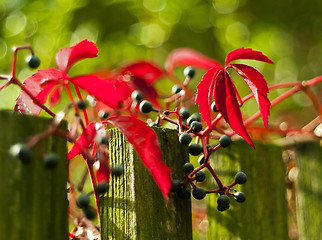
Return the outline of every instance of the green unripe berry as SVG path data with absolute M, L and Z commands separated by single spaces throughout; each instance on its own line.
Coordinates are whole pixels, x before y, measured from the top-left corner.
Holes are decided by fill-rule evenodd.
M 204 155 L 203 155 L 198 158 L 198 162 L 201 166 L 203 164 L 205 159 L 204 156 Z
M 224 148 L 229 146 L 231 143 L 231 138 L 227 135 L 222 135 L 219 139 L 219 141 L 220 145 Z
M 172 92 L 172 94 L 176 94 L 180 92 L 182 89 L 179 85 L 174 85 L 171 90 Z
M 111 174 L 117 177 L 121 176 L 124 172 L 124 169 L 122 165 L 116 165 L 112 167 L 111 168 Z
M 201 119 L 199 114 L 197 113 L 195 113 L 191 115 L 187 120 L 188 125 L 190 126 L 193 121 L 201 122 L 200 121 Z
M 189 163 L 185 163 L 183 166 L 183 170 L 185 174 L 187 174 L 191 173 L 194 169 L 194 168 L 193 164 Z
M 107 118 L 109 117 L 107 116 L 111 115 L 109 113 L 104 111 L 105 110 L 100 110 L 98 113 L 98 115 L 101 120 L 105 120 Z
M 137 101 L 138 102 L 142 100 L 143 99 L 143 95 L 141 91 L 137 90 L 136 90 L 132 92 L 131 97 L 133 101 Z
M 189 152 L 190 154 L 195 156 L 199 155 L 202 151 L 203 150 L 202 145 L 201 145 L 197 143 L 193 143 L 189 145 Z
M 191 195 L 191 191 L 190 188 L 186 187 L 182 188 L 181 187 L 181 191 L 180 189 L 178 193 L 179 198 L 183 199 L 186 200 L 184 199 L 189 199 Z
M 201 182 L 205 180 L 206 176 L 204 172 L 200 171 L 198 171 L 195 175 L 196 181 Z
M 220 211 L 224 211 L 228 209 L 229 209 L 229 205 L 217 205 L 217 209 Z
M 197 187 L 197 188 L 194 189 L 192 193 L 194 198 L 199 200 L 203 199 L 206 195 L 206 190 L 202 188 Z
M 172 184 L 171 191 L 175 192 L 179 192 L 181 189 L 182 188 L 180 180 L 176 179 L 173 179 L 171 183 Z
M 32 55 L 28 57 L 27 60 L 28 65 L 30 68 L 34 68 L 34 69 L 39 67 L 41 62 L 38 56 L 34 55 Z
M 152 111 L 153 109 L 152 103 L 146 100 L 145 100 L 141 102 L 139 108 L 142 113 L 148 113 Z
M 104 181 L 99 183 L 98 183 L 95 188 L 95 193 L 99 195 L 101 195 L 105 194 L 108 190 L 109 187 L 108 182 Z
M 89 206 L 87 206 L 87 207 L 83 209 L 85 215 L 87 219 L 91 220 L 95 218 L 96 216 L 96 211 L 93 207 Z
M 230 204 L 230 200 L 228 196 L 226 195 L 220 195 L 217 200 L 217 204 L 220 205 L 228 205 Z
M 234 192 L 234 197 L 236 201 L 241 203 L 245 201 L 246 200 L 246 196 L 245 193 L 241 192 L 236 192 L 235 194 Z
M 49 169 L 52 169 L 56 167 L 59 161 L 59 159 L 56 153 L 52 152 L 48 153 L 47 153 L 43 159 L 44 166 Z
M 190 110 L 188 108 L 184 108 L 184 107 L 180 109 L 179 114 L 182 115 L 183 118 L 186 119 L 190 116 Z
M 235 176 L 235 182 L 238 184 L 244 184 L 247 180 L 247 175 L 243 172 L 238 172 Z
M 77 205 L 81 208 L 85 208 L 89 206 L 90 202 L 90 196 L 87 194 L 84 193 L 80 195 L 77 200 Z
M 185 68 L 184 71 L 184 76 L 187 77 L 193 78 L 194 77 L 196 72 L 195 68 L 189 66 Z
M 211 109 L 215 112 L 219 112 L 216 106 L 215 102 L 212 102 L 211 107 Z
M 179 142 L 182 144 L 186 145 L 190 144 L 190 143 L 192 140 L 192 138 L 189 133 L 182 133 L 179 137 Z
M 190 125 L 193 132 L 197 133 L 201 131 L 202 129 L 202 124 L 201 123 L 197 121 L 193 121 Z
M 26 164 L 32 161 L 33 155 L 31 150 L 26 144 L 22 143 L 18 143 L 12 146 L 11 146 L 10 150 L 10 154 L 14 157 L 18 157 L 21 161 L 22 163 Z

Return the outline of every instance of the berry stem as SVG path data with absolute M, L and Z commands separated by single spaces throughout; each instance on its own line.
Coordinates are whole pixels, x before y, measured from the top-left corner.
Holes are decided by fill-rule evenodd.
M 15 78 L 16 74 L 16 66 L 17 58 L 17 54 L 19 50 L 26 49 L 30 50 L 31 54 L 33 55 L 34 53 L 31 46 L 30 45 L 26 45 L 24 46 L 14 47 L 13 52 L 13 58 L 11 72 L 11 77 L 14 78 Z
M 89 123 L 88 116 L 86 110 L 87 109 L 82 109 L 83 114 L 85 121 L 86 127 Z M 74 87 L 76 91 L 76 93 L 78 97 L 81 101 L 84 101 L 82 97 L 81 93 L 78 87 L 79 86 L 74 85 Z

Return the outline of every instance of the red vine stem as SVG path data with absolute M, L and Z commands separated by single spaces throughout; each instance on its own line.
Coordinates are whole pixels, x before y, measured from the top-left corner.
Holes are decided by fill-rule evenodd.
M 83 114 L 86 126 L 89 124 L 88 116 L 86 110 L 87 109 L 82 109 Z M 81 93 L 79 89 L 75 84 L 74 87 L 76 91 L 76 93 L 78 97 L 81 101 L 84 101 L 82 97 Z

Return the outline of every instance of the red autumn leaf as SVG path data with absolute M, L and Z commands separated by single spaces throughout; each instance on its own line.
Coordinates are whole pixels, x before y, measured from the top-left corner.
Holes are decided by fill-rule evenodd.
M 131 143 L 145 165 L 151 173 L 159 187 L 165 198 L 168 200 L 168 195 L 171 188 L 170 170 L 162 161 L 162 156 L 159 145 L 158 139 L 156 133 L 142 121 L 136 118 L 128 116 L 118 116 L 107 119 L 122 132 L 130 143 Z
M 148 83 L 150 84 L 154 82 L 163 75 L 163 71 L 160 68 L 153 64 L 148 62 L 142 61 L 127 65 L 122 68 L 121 73 L 123 75 L 130 75 L 139 77 L 143 79 Z
M 192 66 L 205 69 L 209 69 L 215 66 L 216 66 L 220 67 L 221 65 L 218 61 L 211 59 L 192 49 L 188 48 L 180 48 L 172 51 L 169 55 L 166 61 L 166 68 L 168 73 L 173 73 L 175 67 L 180 66 Z
M 239 59 L 249 59 L 266 62 L 267 63 L 273 63 L 269 58 L 261 53 L 261 52 L 253 50 L 250 48 L 244 49 L 246 48 L 241 48 L 230 52 L 227 56 L 225 62 L 225 66 L 226 66 L 232 61 Z
M 94 97 L 108 106 L 112 108 L 118 108 L 120 107 L 122 103 L 122 99 L 119 93 L 120 90 L 115 88 L 114 82 L 103 79 L 97 75 L 84 75 L 82 76 L 78 76 L 71 79 L 72 83 L 89 93 L 90 95 Z
M 98 183 L 106 181 L 108 182 L 110 177 L 110 170 L 108 164 L 108 159 L 106 158 L 102 159 L 100 159 L 99 163 L 99 167 L 97 171 L 96 172 L 96 176 Z
M 39 101 L 43 104 L 46 102 L 48 96 L 52 90 L 60 81 L 69 79 L 69 76 L 64 72 L 56 69 L 50 68 L 52 69 L 46 69 L 40 70 L 35 74 L 25 80 L 23 83 L 25 86 L 36 98 Z M 15 109 L 22 113 L 29 113 L 39 115 L 42 109 L 35 104 L 31 99 L 25 92 L 21 92 L 17 99 L 17 103 L 16 104 Z
M 68 72 L 71 67 L 77 62 L 83 59 L 97 57 L 98 51 L 97 47 L 96 47 L 95 43 L 91 42 L 86 39 L 71 47 L 67 47 L 58 51 L 56 55 L 56 62 L 57 66 L 61 71 Z
M 96 127 L 94 122 L 91 122 L 82 133 L 80 137 L 78 138 L 73 147 L 70 151 L 67 156 L 68 160 L 69 160 L 80 154 L 81 154 L 83 149 L 86 149 L 93 144 L 96 134 Z
M 250 145 L 254 146 L 250 137 L 247 132 L 243 122 L 242 116 L 236 96 L 236 92 L 231 79 L 227 72 L 221 71 L 218 76 L 215 83 L 215 87 L 214 96 L 217 108 L 222 115 L 225 120 L 237 134 L 244 138 Z
M 270 106 L 270 102 L 267 96 L 267 94 L 269 91 L 267 84 L 262 74 L 260 73 L 255 69 L 247 65 L 239 64 L 232 64 L 228 66 L 230 66 L 238 72 L 242 77 L 250 88 L 259 107 L 264 124 L 265 127 L 269 126 L 268 125 L 268 119 Z
M 206 73 L 203 77 L 197 88 L 198 88 L 197 93 L 196 102 L 199 106 L 199 111 L 202 115 L 203 118 L 206 122 L 208 126 L 211 126 L 211 118 L 210 107 L 212 100 L 212 95 L 213 91 L 212 90 L 214 87 L 215 81 L 220 71 L 222 71 L 222 68 L 216 66 L 207 71 Z

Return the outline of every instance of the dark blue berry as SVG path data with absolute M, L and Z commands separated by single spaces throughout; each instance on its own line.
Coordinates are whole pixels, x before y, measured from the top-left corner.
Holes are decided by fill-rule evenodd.
M 226 147 L 228 147 L 231 143 L 231 138 L 227 135 L 223 135 L 219 138 L 219 142 L 221 146 L 225 148 Z
M 77 205 L 81 208 L 85 208 L 89 206 L 90 202 L 90 196 L 87 194 L 84 193 L 80 195 L 77 200 Z
M 103 134 L 100 134 L 96 136 L 96 142 L 100 145 L 107 144 L 107 140 L 108 142 L 107 136 Z
M 197 113 L 195 113 L 191 115 L 187 120 L 188 125 L 190 126 L 193 121 L 197 121 L 200 122 L 201 118 L 200 120 L 200 115 Z
M 96 211 L 93 207 L 89 206 L 85 207 L 83 210 L 85 215 L 87 219 L 91 220 L 95 218 L 96 216 Z
M 230 204 L 230 200 L 228 196 L 226 195 L 220 195 L 217 200 L 217 204 L 220 205 L 228 205 Z
M 32 161 L 33 155 L 31 150 L 26 144 L 22 143 L 17 143 L 10 148 L 10 152 L 12 156 L 17 157 L 21 160 L 21 162 L 26 164 Z
M 131 97 L 133 101 L 137 101 L 138 102 L 142 100 L 143 99 L 143 95 L 141 91 L 137 90 L 136 90 L 132 92 Z
M 185 163 L 183 166 L 183 170 L 185 174 L 187 174 L 191 173 L 194 169 L 194 168 L 193 164 L 189 163 Z
M 190 125 L 193 132 L 197 133 L 201 131 L 202 129 L 202 124 L 201 123 L 197 121 L 193 121 Z
M 175 192 L 179 192 L 180 191 L 182 187 L 181 186 L 180 180 L 176 179 L 174 179 L 173 178 L 172 183 L 171 191 Z
M 245 193 L 241 192 L 236 192 L 235 194 L 234 192 L 234 197 L 236 201 L 241 203 L 245 201 L 246 200 L 246 196 Z
M 144 113 L 148 113 L 152 111 L 153 109 L 152 103 L 146 100 L 145 100 L 141 102 L 139 107 L 141 112 Z
M 216 109 L 216 105 L 214 101 L 211 105 L 211 109 L 215 112 L 219 112 L 217 108 Z
M 184 71 L 184 76 L 188 77 L 188 75 L 191 79 L 192 78 L 194 77 L 196 72 L 195 68 L 189 66 L 185 68 Z
M 204 172 L 200 171 L 198 171 L 195 175 L 196 181 L 201 182 L 205 180 L 206 176 Z
M 203 164 L 205 159 L 204 156 L 204 155 L 203 155 L 198 158 L 198 162 L 201 166 Z
M 161 127 L 162 125 L 155 122 L 151 123 L 148 125 L 151 127 Z
M 98 113 L 98 115 L 101 120 L 106 120 L 104 119 L 108 118 L 109 115 L 111 115 L 107 112 L 103 110 L 100 110 Z
M 77 108 L 83 110 L 81 109 L 86 109 L 88 106 L 88 102 L 83 101 L 80 101 L 76 102 L 76 104 Z
M 192 194 L 194 198 L 199 200 L 203 199 L 206 195 L 206 190 L 202 188 L 200 188 L 198 187 L 194 189 L 192 193 Z
M 59 159 L 56 153 L 52 152 L 48 153 L 47 153 L 43 159 L 44 166 L 49 169 L 52 169 L 56 167 L 59 161 Z
M 38 56 L 34 55 L 32 55 L 28 57 L 27 60 L 28 66 L 31 68 L 38 68 L 41 62 Z
M 175 85 L 173 86 L 171 92 L 172 90 L 172 94 L 176 94 L 180 92 L 182 89 L 179 85 Z
M 190 188 L 186 187 L 182 188 L 181 188 L 178 193 L 179 198 L 184 199 L 189 199 L 191 195 L 191 191 Z
M 247 175 L 243 172 L 238 172 L 235 176 L 235 182 L 238 184 L 244 184 L 247 180 Z
M 183 108 L 180 109 L 179 114 L 181 114 L 184 119 L 186 119 L 190 116 L 190 112 L 188 108 L 183 107 Z
M 189 133 L 182 133 L 179 137 L 179 142 L 182 144 L 186 145 L 190 144 L 190 143 L 192 139 L 192 138 Z
M 229 209 L 229 205 L 217 205 L 217 209 L 220 211 L 224 211 L 228 209 Z
M 167 110 L 163 112 L 165 115 L 169 115 L 171 113 L 169 112 L 171 111 Z
M 95 188 L 95 193 L 99 195 L 101 195 L 105 194 L 108 190 L 109 186 L 107 181 L 103 181 L 103 182 L 98 183 Z
M 124 173 L 124 169 L 122 165 L 116 165 L 112 167 L 111 168 L 111 174 L 118 177 L 122 175 Z
M 202 152 L 203 148 L 202 150 L 202 145 L 201 145 L 197 143 L 193 143 L 189 145 L 189 152 L 190 154 L 196 156 L 198 155 Z

